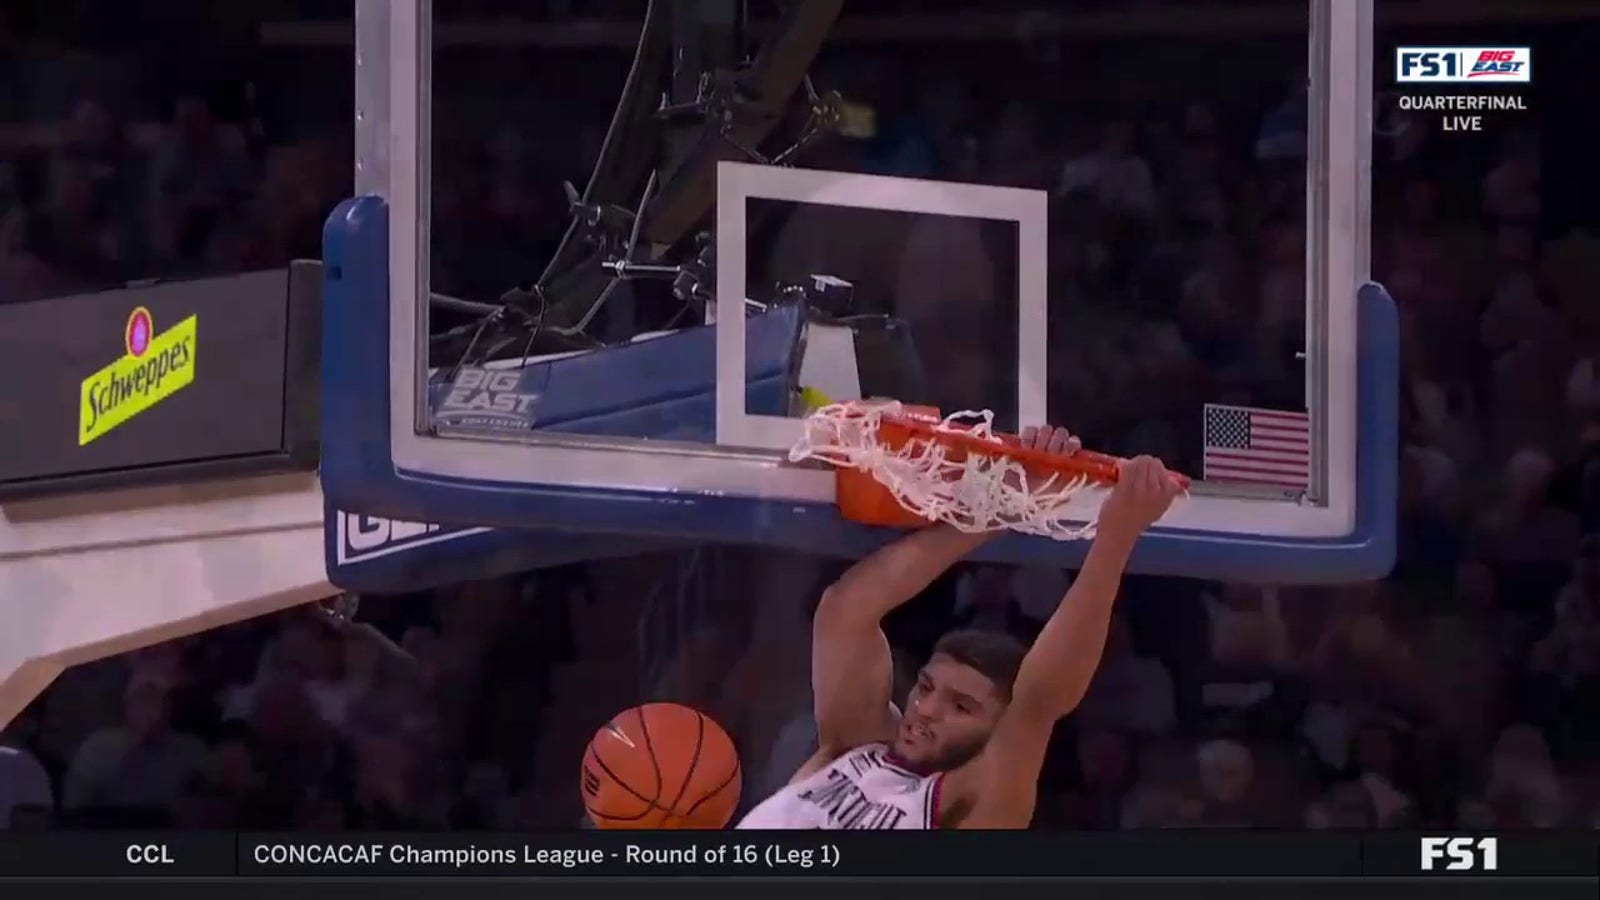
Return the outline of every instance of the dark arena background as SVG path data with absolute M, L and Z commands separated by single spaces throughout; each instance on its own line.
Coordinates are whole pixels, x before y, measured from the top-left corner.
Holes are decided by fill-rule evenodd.
M 1398 309 L 1398 480 L 1378 518 L 1393 522 L 1392 568 L 1344 583 L 1195 569 L 1126 576 L 1088 694 L 1050 738 L 1028 831 L 901 834 L 597 828 L 585 800 L 586 748 L 619 712 L 653 702 L 686 705 L 731 738 L 731 822 L 777 791 L 816 751 L 810 617 L 857 552 L 799 541 L 678 538 L 656 524 L 527 529 L 325 497 L 334 424 L 318 411 L 344 387 L 336 357 L 351 325 L 321 312 L 355 264 L 325 258 L 324 225 L 362 185 L 354 3 L 334 0 L 11 0 L 0 6 L 0 796 L 0 892 L 114 886 L 117 891 L 223 889 L 452 891 L 638 890 L 641 881 L 694 881 L 693 891 L 863 891 L 901 881 L 934 895 L 988 889 L 1128 895 L 1346 896 L 1448 885 L 1451 897 L 1596 897 L 1600 887 L 1600 574 L 1600 4 L 1554 0 L 816 0 L 791 1 L 431 0 L 423 311 L 415 355 L 436 433 L 482 449 L 595 386 L 493 379 L 534 357 L 600 354 L 709 327 L 717 266 L 709 229 L 718 159 L 1019 190 L 1048 203 L 1042 270 L 1049 362 L 1030 382 L 1017 259 L 1030 246 L 1003 217 L 920 228 L 913 215 L 751 199 L 741 267 L 753 309 L 801 296 L 811 322 L 849 323 L 862 385 L 917 385 L 946 410 L 991 406 L 1007 431 L 1026 423 L 1018 392 L 1037 386 L 1049 415 L 1107 453 L 1152 455 L 1201 478 L 1200 403 L 1303 410 L 1325 439 L 1312 361 L 1354 384 L 1355 361 L 1319 361 L 1317 192 L 1307 148 L 1332 141 L 1315 102 L 1325 77 L 1370 86 L 1371 145 L 1355 181 L 1370 177 L 1369 271 Z M 884 619 L 898 703 L 945 632 L 974 627 L 1032 642 L 1074 581 L 1077 562 L 962 561 Z M 72 436 L 91 375 L 139 355 L 128 332 L 138 308 L 156 335 L 196 317 L 194 382 L 144 391 L 126 420 L 88 441 Z M 1405 48 L 1525 48 L 1533 78 L 1502 90 L 1519 109 L 1419 112 L 1404 97 L 1479 89 L 1402 82 Z M 1314 20 L 1347 2 L 1372 18 L 1366 58 L 1318 59 Z M 723 445 L 673 424 L 606 436 Z M 694 129 L 731 121 L 712 160 Z M 768 102 L 788 65 L 797 105 Z M 385 167 L 411 151 L 387 142 Z

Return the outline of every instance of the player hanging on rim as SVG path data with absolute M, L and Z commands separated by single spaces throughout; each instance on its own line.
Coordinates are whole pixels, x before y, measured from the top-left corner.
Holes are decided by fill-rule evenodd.
M 1121 578 L 1136 539 L 1164 514 L 1182 488 L 1159 460 L 1143 456 L 1121 463 L 1119 479 L 1100 510 L 1097 533 L 1076 579 L 1030 649 L 1003 634 L 964 630 L 947 633 L 936 645 L 899 714 L 891 703 L 892 671 L 890 649 L 879 622 L 992 536 L 966 534 L 941 524 L 904 537 L 851 567 L 822 597 L 813 621 L 812 679 L 819 748 L 783 788 L 750 811 L 737 827 L 749 829 L 844 829 L 1027 828 L 1034 813 L 1038 777 L 1055 724 L 1081 702 L 1100 660 Z M 1054 453 L 1075 452 L 1079 444 L 1065 429 L 1046 427 L 1023 432 L 1025 445 Z

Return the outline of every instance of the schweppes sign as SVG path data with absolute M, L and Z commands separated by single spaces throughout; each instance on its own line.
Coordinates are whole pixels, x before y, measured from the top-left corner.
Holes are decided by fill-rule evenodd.
M 80 446 L 88 444 L 191 384 L 194 379 L 197 316 L 192 315 L 163 332 L 157 333 L 150 311 L 139 306 L 130 315 L 125 328 L 126 355 L 85 379 L 81 385 L 78 442 Z

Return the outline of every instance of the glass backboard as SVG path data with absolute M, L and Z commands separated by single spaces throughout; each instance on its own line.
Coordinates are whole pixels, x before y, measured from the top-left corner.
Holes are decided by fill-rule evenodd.
M 427 0 L 357 0 L 357 196 L 334 213 L 326 230 L 324 487 L 345 511 L 425 522 L 778 546 L 851 556 L 894 534 L 843 522 L 833 507 L 833 472 L 786 461 L 809 403 L 869 396 L 996 412 L 1004 427 L 1062 423 L 1108 453 L 1154 453 L 1197 479 L 1195 488 L 1142 543 L 1133 563 L 1139 571 L 1294 583 L 1369 578 L 1387 570 L 1393 551 L 1396 339 L 1389 297 L 1367 282 L 1372 4 L 1313 0 L 1284 69 L 1288 85 L 1244 155 L 1269 188 L 1246 210 L 1220 208 L 1201 177 L 1168 208 L 1150 207 L 1151 179 L 1214 170 L 1216 110 L 1185 109 L 1181 135 L 1140 133 L 1137 98 L 1113 83 L 1096 124 L 1060 123 L 1061 162 L 1044 168 L 1026 151 L 1043 121 L 1037 100 L 983 113 L 992 127 L 982 166 L 964 165 L 959 141 L 942 167 L 924 165 L 897 125 L 897 89 L 850 83 L 846 45 L 829 44 L 839 4 L 823 3 L 751 31 L 760 47 L 730 80 L 710 53 L 704 77 L 685 88 L 664 61 L 683 40 L 681 9 L 653 2 L 635 24 L 632 70 L 621 47 L 577 61 L 552 48 L 549 65 L 572 65 L 575 95 L 550 100 L 582 111 L 563 125 L 585 161 L 555 212 L 566 228 L 542 247 L 519 230 L 519 211 L 552 207 L 561 175 L 527 165 L 514 135 L 463 140 L 459 56 Z M 1009 535 L 983 549 L 981 559 L 1074 565 L 1082 545 Z M 1262 244 L 1244 251 L 1221 238 L 1235 215 L 1255 216 Z M 464 247 L 499 242 L 501 263 L 466 267 Z M 541 116 L 536 99 L 488 92 L 517 116 Z M 488 193 L 495 216 L 464 217 L 462 196 Z M 473 60 L 498 79 L 516 77 L 487 58 Z

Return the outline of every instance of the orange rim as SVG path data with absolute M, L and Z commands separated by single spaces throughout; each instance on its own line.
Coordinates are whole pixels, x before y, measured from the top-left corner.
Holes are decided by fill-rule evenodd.
M 996 434 L 1000 443 L 966 432 L 936 427 L 937 422 L 907 415 L 884 415 L 879 422 L 878 438 L 882 444 L 897 451 L 913 442 L 927 442 L 936 443 L 956 452 L 951 456 L 959 461 L 969 454 L 992 457 L 1003 457 L 1019 463 L 1032 475 L 1058 474 L 1072 478 L 1085 477 L 1092 481 L 1107 484 L 1116 483 L 1122 458 L 1089 450 L 1080 450 L 1072 454 L 1058 454 L 1022 447 L 1018 435 Z M 1191 481 L 1181 474 L 1173 473 L 1182 488 L 1188 489 Z

